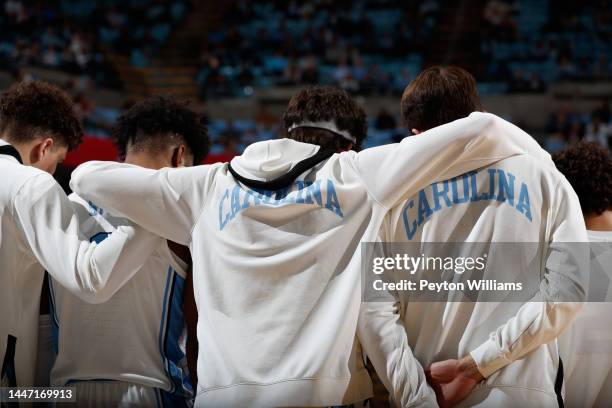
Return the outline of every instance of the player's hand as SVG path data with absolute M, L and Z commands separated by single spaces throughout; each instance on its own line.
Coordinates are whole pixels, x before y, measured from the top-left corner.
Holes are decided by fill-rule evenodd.
M 399 314 L 401 319 L 402 315 L 402 306 L 401 302 L 398 301 L 394 303 L 393 309 L 393 313 L 395 314 Z
M 479 372 L 473 359 L 469 355 L 459 360 L 451 359 L 434 363 L 425 371 L 427 381 L 434 390 L 436 394 L 438 403 L 441 408 L 448 408 L 456 405 L 467 397 L 467 396 L 484 377 Z

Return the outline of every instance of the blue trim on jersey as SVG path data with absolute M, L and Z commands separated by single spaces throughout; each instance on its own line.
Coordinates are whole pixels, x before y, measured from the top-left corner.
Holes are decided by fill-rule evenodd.
M 156 399 L 156 403 L 157 407 L 164 408 L 176 408 L 174 407 L 183 408 L 192 408 L 191 400 L 165 391 L 161 389 L 156 388 L 155 391 Z
M 186 356 L 179 343 L 180 339 L 185 337 L 186 327 L 183 311 L 183 302 L 185 283 L 185 279 L 181 277 L 169 266 L 164 296 L 162 316 L 162 320 L 160 325 L 159 346 L 160 352 L 164 360 L 164 368 L 171 383 L 171 388 L 170 393 L 184 398 L 193 396 L 193 388 L 188 377 L 186 367 Z
M 97 233 L 90 238 L 90 242 L 95 242 L 99 244 L 100 243 L 108 237 L 112 232 L 100 232 L 98 233 Z
M 49 302 L 51 322 L 52 339 L 53 345 L 53 349 L 56 355 L 59 353 L 59 319 L 57 315 L 57 311 L 55 299 L 55 292 L 53 287 L 52 278 L 48 274 L 48 272 L 46 272 L 49 285 Z
M 165 285 L 163 301 L 162 308 L 162 315 L 160 325 L 158 340 L 158 345 L 160 353 L 164 359 L 164 369 L 168 375 L 167 368 L 165 362 L 164 351 L 163 342 L 164 344 L 163 338 L 166 331 L 166 316 L 168 299 L 168 295 L 171 281 L 172 273 L 172 269 L 173 268 L 169 267 L 167 273 L 166 285 Z

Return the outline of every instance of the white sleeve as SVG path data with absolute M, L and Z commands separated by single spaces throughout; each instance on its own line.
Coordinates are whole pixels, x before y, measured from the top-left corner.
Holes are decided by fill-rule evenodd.
M 189 244 L 191 231 L 203 209 L 206 196 L 205 188 L 210 166 L 198 166 L 190 168 L 152 170 L 132 165 L 113 162 L 90 161 L 81 165 L 72 173 L 70 185 L 73 191 L 82 197 L 95 203 L 101 207 L 112 210 L 113 214 L 128 218 L 137 224 L 158 235 L 183 245 Z
M 141 228 L 124 226 L 120 227 L 100 244 L 92 243 L 79 232 L 79 223 L 72 204 L 61 188 L 49 174 L 39 174 L 26 181 L 20 188 L 13 200 L 12 211 L 24 242 L 31 250 L 36 258 L 55 280 L 67 289 L 87 302 L 98 303 L 106 301 L 118 288 L 112 286 L 125 283 L 140 267 L 160 243 L 162 239 Z
M 523 305 L 513 317 L 491 334 L 489 339 L 470 353 L 482 375 L 486 377 L 545 343 L 557 338 L 562 332 L 577 316 L 582 306 L 588 285 L 589 253 L 587 233 L 578 198 L 567 182 L 563 179 L 555 189 L 556 197 L 550 210 L 552 214 L 550 220 L 552 227 L 551 240 L 545 266 L 545 272 L 540 284 L 539 291 L 531 301 Z
M 391 302 L 363 302 L 360 311 L 357 333 L 360 342 L 365 352 L 372 363 L 379 377 L 389 392 L 395 404 L 400 407 L 437 407 L 436 395 L 427 383 L 424 371 L 421 365 L 414 356 L 409 345 L 405 329 L 400 320 L 400 315 L 395 313 L 395 305 Z
M 490 164 L 513 155 L 536 152 L 541 150 L 537 142 L 524 132 L 511 129 L 506 122 L 492 114 L 474 112 L 470 116 L 429 130 L 419 135 L 405 138 L 399 143 L 367 149 L 354 155 L 357 169 L 370 195 L 385 208 L 389 209 L 431 183 L 448 179 Z

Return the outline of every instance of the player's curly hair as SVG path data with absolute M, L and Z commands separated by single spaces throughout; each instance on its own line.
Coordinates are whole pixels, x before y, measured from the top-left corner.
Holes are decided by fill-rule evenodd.
M 353 150 L 359 151 L 367 134 L 366 114 L 361 106 L 343 90 L 327 86 L 315 86 L 305 88 L 296 93 L 290 100 L 283 117 L 283 123 L 286 137 L 297 141 L 319 145 L 323 148 L 337 151 L 346 149 L 351 142 L 327 130 L 314 128 L 297 128 L 288 133 L 288 128 L 294 124 L 306 121 L 315 122 L 325 121 L 334 122 L 339 130 L 348 131 L 356 140 L 352 147 Z
M 608 150 L 595 143 L 579 142 L 554 155 L 553 159 L 558 169 L 568 180 L 577 194 L 584 214 L 600 214 L 607 210 L 612 208 L 612 159 Z
M 12 86 L 0 96 L 0 134 L 12 142 L 18 143 L 25 142 L 41 137 L 51 137 L 60 145 L 67 146 L 70 151 L 76 148 L 82 141 L 83 131 L 74 109 L 73 102 L 67 93 L 55 86 L 41 81 L 33 81 L 31 82 L 20 82 Z
M 119 151 L 120 158 L 125 159 L 129 147 L 138 149 L 153 144 L 155 148 L 159 142 L 166 143 L 168 139 L 177 137 L 187 145 L 194 157 L 194 163 L 198 164 L 207 156 L 210 144 L 207 129 L 198 113 L 191 109 L 188 102 L 167 96 L 153 96 L 133 105 L 119 117 L 116 124 L 113 128 L 112 136 Z

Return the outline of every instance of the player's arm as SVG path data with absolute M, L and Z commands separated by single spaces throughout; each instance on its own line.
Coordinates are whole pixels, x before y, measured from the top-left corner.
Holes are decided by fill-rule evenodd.
M 191 230 L 202 210 L 205 198 L 204 187 L 207 183 L 210 166 L 198 166 L 190 168 L 152 170 L 133 165 L 111 162 L 102 162 L 92 161 L 80 165 L 72 174 L 70 185 L 74 192 L 104 208 L 112 209 L 113 213 L 127 218 L 158 235 L 183 245 L 189 244 Z
M 78 221 L 78 225 L 83 225 L 84 220 L 87 219 L 88 223 L 96 223 L 94 224 L 89 224 L 89 228 L 98 231 L 106 231 L 110 237 L 116 228 L 109 228 L 108 224 L 104 227 L 97 216 L 92 217 L 89 213 L 90 209 L 86 203 L 79 199 L 77 199 L 74 194 L 68 197 Z M 110 299 L 129 280 L 140 269 L 137 269 L 127 274 L 123 273 L 111 273 L 106 283 L 96 296 L 101 299 Z M 82 238 L 87 239 L 91 242 L 91 236 L 85 236 Z M 147 259 L 141 258 L 143 263 Z M 125 224 L 130 223 L 127 220 Z
M 360 342 L 381 381 L 389 393 L 396 406 L 403 407 L 432 407 L 437 406 L 435 393 L 428 385 L 423 368 L 414 355 L 409 345 L 405 327 L 402 323 L 401 311 L 403 307 L 396 291 L 377 291 L 375 298 L 369 298 L 367 289 L 365 289 L 358 319 L 357 335 Z M 392 242 L 392 238 L 389 233 L 390 227 L 390 217 L 388 214 L 383 221 L 379 234 L 381 241 L 371 246 L 367 247 L 365 256 L 369 259 L 389 256 L 383 242 Z M 365 285 L 371 284 L 365 279 Z M 391 274 L 386 276 L 391 279 Z
M 402 200 L 412 196 L 432 182 L 444 180 L 460 175 L 468 171 L 482 167 L 513 155 L 529 153 L 540 154 L 541 149 L 535 140 L 524 132 L 493 115 L 474 111 L 470 116 L 429 130 L 417 136 L 405 138 L 399 143 L 367 149 L 354 155 L 355 165 L 371 196 L 386 208 L 391 208 Z
M 136 272 L 160 242 L 159 238 L 141 228 L 124 226 L 120 227 L 100 244 L 92 243 L 79 233 L 79 223 L 72 205 L 59 185 L 47 174 L 39 174 L 27 180 L 14 197 L 11 208 L 23 244 L 30 248 L 37 259 L 53 278 L 73 293 L 88 302 L 94 303 L 106 301 L 113 293 L 108 290 L 112 275 L 120 283 L 125 283 Z M 117 272 L 120 276 L 114 276 Z
M 406 332 L 394 302 L 365 302 L 361 304 L 357 333 L 360 342 L 365 352 L 372 363 L 379 377 L 389 392 L 396 406 L 403 407 L 437 407 L 435 392 L 428 386 L 423 368 L 413 354 L 408 342 Z
M 553 227 L 550 247 L 546 262 L 544 275 L 537 294 L 532 300 L 521 307 L 516 314 L 494 332 L 487 341 L 470 353 L 481 374 L 486 377 L 545 343 L 555 339 L 575 318 L 579 312 L 585 299 L 588 284 L 589 252 L 587 233 L 578 198 L 564 178 L 555 189 L 556 198 L 550 212 L 555 217 L 551 223 Z

